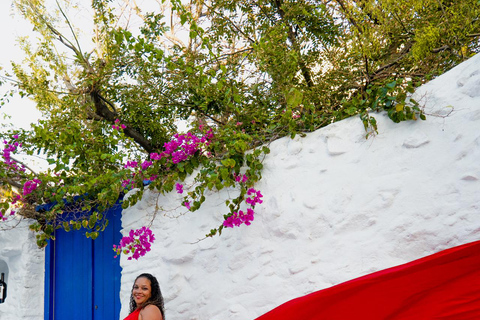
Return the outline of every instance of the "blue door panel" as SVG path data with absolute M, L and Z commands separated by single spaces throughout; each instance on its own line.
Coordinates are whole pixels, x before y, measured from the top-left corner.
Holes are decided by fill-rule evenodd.
M 112 319 L 113 314 L 116 320 L 119 318 L 120 308 L 120 299 L 119 301 L 121 268 L 119 264 L 119 257 L 114 259 L 113 244 L 119 244 L 122 235 L 119 231 L 121 228 L 121 206 L 118 204 L 105 212 L 109 220 L 109 224 L 103 233 L 102 231 L 99 236 L 93 243 L 93 248 L 95 260 L 93 268 L 93 280 L 94 288 L 93 293 L 94 315 L 93 320 Z
M 92 310 L 89 308 L 81 308 L 77 306 L 87 306 L 92 304 L 91 290 L 92 286 L 92 240 L 85 237 L 85 232 L 66 232 L 60 229 L 56 234 L 56 240 L 51 243 L 55 246 L 54 267 L 54 290 L 53 294 L 54 302 L 54 310 L 53 319 L 58 320 L 69 319 L 92 320 Z
M 55 231 L 56 240 L 49 243 L 46 252 L 45 277 L 45 320 L 118 320 L 120 312 L 120 299 L 119 301 L 121 269 L 118 258 L 114 259 L 113 245 L 120 243 L 121 216 L 122 210 L 120 200 L 115 206 L 103 213 L 110 221 L 105 231 L 100 233 L 96 240 L 87 239 L 84 230 L 65 232 L 62 228 Z

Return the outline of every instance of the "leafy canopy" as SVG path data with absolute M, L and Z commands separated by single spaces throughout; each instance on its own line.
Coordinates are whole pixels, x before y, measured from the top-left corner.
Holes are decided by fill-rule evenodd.
M 54 228 L 75 229 L 86 228 L 89 236 L 95 238 L 109 219 L 101 214 L 104 208 L 111 206 L 128 187 L 135 186 L 140 190 L 124 202 L 125 207 L 135 203 L 146 187 L 166 193 L 174 190 L 175 185 L 193 174 L 195 178 L 183 203 L 189 211 L 197 210 L 205 199 L 205 190 L 237 188 L 237 197 L 227 201 L 226 220 L 237 214 L 251 187 L 261 178 L 262 160 L 269 142 L 280 137 L 312 131 L 350 116 L 360 115 L 369 134 L 376 131 L 376 122 L 371 112 L 385 110 L 394 122 L 425 118 L 420 105 L 407 96 L 415 87 L 451 68 L 479 51 L 480 2 L 468 0 L 323 0 L 191 1 L 187 4 L 179 0 L 150 2 L 156 9 L 146 13 L 132 1 L 92 0 L 90 8 L 82 13 L 92 15 L 87 25 L 92 29 L 85 38 L 75 21 L 79 10 L 72 1 L 15 0 L 16 9 L 34 26 L 36 38 L 22 38 L 21 45 L 26 55 L 25 60 L 12 63 L 17 93 L 34 100 L 43 117 L 29 129 L 3 132 L 3 139 L 14 151 L 43 155 L 51 166 L 44 173 L 15 168 L 9 161 L 0 162 L 0 186 L 9 196 L 0 204 L 3 215 L 14 202 L 20 215 L 35 219 L 32 228 L 37 231 L 40 246 L 52 237 Z M 209 142 L 201 145 L 188 158 L 176 163 L 166 157 L 141 170 L 140 164 L 165 151 L 165 146 L 179 131 L 179 121 L 186 121 L 191 135 L 199 137 L 209 136 Z M 70 220 L 62 219 L 63 212 L 89 210 L 93 214 Z M 40 212 L 34 209 L 42 203 L 54 203 L 48 212 Z M 124 164 L 135 160 L 138 164 L 136 172 Z M 249 180 L 239 183 L 238 176 L 245 173 Z M 222 225 L 211 230 L 210 236 L 222 231 Z M 147 179 L 152 180 L 148 187 L 142 182 Z

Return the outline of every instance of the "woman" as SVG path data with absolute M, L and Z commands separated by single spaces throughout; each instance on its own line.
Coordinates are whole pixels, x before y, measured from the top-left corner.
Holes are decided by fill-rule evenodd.
M 164 309 L 164 302 L 157 279 L 152 274 L 145 273 L 138 276 L 135 280 L 132 290 L 130 302 L 130 314 L 123 320 L 165 320 Z

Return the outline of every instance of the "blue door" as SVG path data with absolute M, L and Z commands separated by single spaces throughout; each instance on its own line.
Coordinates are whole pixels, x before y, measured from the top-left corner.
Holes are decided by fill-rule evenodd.
M 120 299 L 119 301 L 121 268 L 119 264 L 119 258 L 114 259 L 113 245 L 120 243 L 120 237 L 122 205 L 118 203 L 104 213 L 110 221 L 107 227 L 95 240 L 86 238 L 84 230 L 66 232 L 62 229 L 57 230 L 55 235 L 56 240 L 49 243 L 46 249 L 45 285 L 45 320 L 118 320 L 120 311 Z

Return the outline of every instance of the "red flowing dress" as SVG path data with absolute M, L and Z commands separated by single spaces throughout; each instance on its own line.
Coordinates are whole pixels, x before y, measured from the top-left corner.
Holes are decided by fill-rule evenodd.
M 139 315 L 141 310 L 141 308 L 140 308 L 136 310 L 127 316 L 124 320 L 138 320 Z
M 424 320 L 428 319 L 447 320 L 469 320 L 480 319 L 480 241 L 471 243 L 448 249 L 426 257 L 398 266 L 377 272 L 324 289 L 296 299 L 289 301 L 258 318 L 255 320 L 343 320 L 357 319 L 380 320 Z

